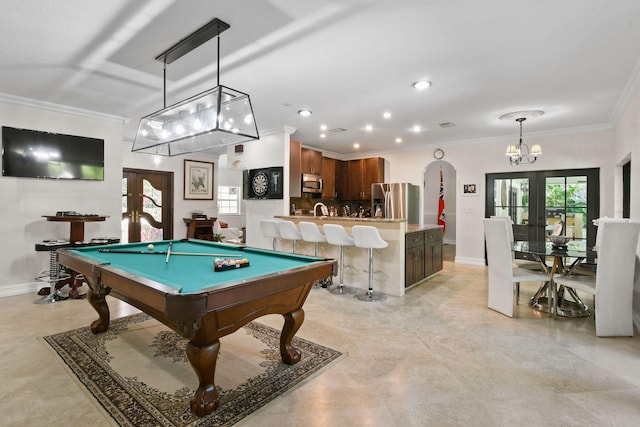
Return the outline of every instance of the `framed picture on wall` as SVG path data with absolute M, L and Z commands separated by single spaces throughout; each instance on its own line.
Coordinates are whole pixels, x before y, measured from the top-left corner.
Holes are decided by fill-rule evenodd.
M 189 160 L 184 160 L 184 200 L 213 200 L 213 181 L 214 163 Z
M 462 183 L 461 184 L 461 195 L 464 196 L 478 196 L 480 193 L 480 185 L 479 183 L 471 182 L 464 182 Z

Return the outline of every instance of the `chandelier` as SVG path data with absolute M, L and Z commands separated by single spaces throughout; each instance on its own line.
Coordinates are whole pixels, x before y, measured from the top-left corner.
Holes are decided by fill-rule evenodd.
M 519 123 L 520 129 L 520 135 L 519 142 L 514 145 L 508 145 L 505 155 L 509 157 L 510 164 L 513 166 L 524 164 L 532 164 L 536 162 L 538 156 L 542 154 L 542 150 L 540 144 L 535 144 L 529 150 L 529 146 L 522 141 L 522 124 L 527 118 L 540 117 L 545 113 L 541 111 L 524 111 L 520 112 L 510 113 L 500 116 L 500 120 L 509 120 L 514 118 Z
M 215 18 L 159 55 L 155 59 L 164 62 L 164 108 L 158 111 L 141 118 L 131 151 L 157 155 L 172 156 L 206 150 L 212 148 L 251 140 L 260 139 L 249 95 L 234 89 L 220 85 L 220 34 L 231 26 L 219 19 Z M 166 66 L 214 37 L 217 37 L 217 85 L 213 88 L 167 107 L 166 102 Z

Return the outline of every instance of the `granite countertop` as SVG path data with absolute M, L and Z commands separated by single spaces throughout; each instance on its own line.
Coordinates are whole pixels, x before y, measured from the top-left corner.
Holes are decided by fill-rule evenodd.
M 298 220 L 307 220 L 311 219 L 315 220 L 335 222 L 344 221 L 355 221 L 359 222 L 380 223 L 395 223 L 406 222 L 406 219 L 392 219 L 369 217 L 364 218 L 354 217 L 328 216 L 318 216 L 314 217 L 313 215 L 295 215 L 293 216 L 273 216 L 276 218 L 291 220 L 291 219 Z
M 422 225 L 414 224 L 408 224 L 407 227 L 407 233 L 417 232 L 427 230 L 435 229 L 439 228 L 443 228 L 443 226 L 435 224 L 425 224 L 421 226 Z

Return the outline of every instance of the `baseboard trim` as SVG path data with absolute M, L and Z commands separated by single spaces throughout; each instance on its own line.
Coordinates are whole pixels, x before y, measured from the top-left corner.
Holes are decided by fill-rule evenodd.
M 46 286 L 46 283 L 40 282 L 28 282 L 30 283 L 25 283 L 0 287 L 0 298 L 19 295 L 30 293 L 35 293 L 42 287 Z
M 455 259 L 455 263 L 460 264 L 464 264 L 480 266 L 486 266 L 485 261 L 482 257 L 482 259 L 475 258 L 461 257 L 456 256 Z

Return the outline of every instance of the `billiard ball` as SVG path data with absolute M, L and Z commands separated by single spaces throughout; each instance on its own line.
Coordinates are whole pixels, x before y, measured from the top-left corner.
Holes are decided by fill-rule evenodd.
M 153 250 L 154 249 L 154 245 L 152 244 L 148 244 L 147 248 L 150 250 Z

